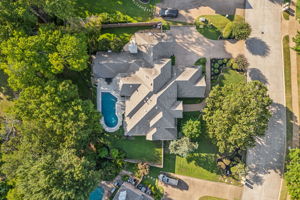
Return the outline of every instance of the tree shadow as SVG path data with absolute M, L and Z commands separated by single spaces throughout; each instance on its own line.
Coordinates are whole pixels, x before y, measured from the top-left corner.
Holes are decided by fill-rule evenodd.
M 264 57 L 270 54 L 270 49 L 268 45 L 262 40 L 258 38 L 254 37 L 247 40 L 246 41 L 246 46 L 249 51 L 251 54 L 260 56 Z
M 266 77 L 259 69 L 255 68 L 251 68 L 248 70 L 248 74 L 252 81 L 253 80 L 257 80 L 261 82 L 266 85 L 268 84 L 268 81 Z
M 264 176 L 273 172 L 278 173 L 281 178 L 283 174 L 284 156 L 284 152 L 286 137 L 285 132 L 286 108 L 281 104 L 273 103 L 270 109 L 272 114 L 272 116 L 269 122 L 267 130 L 265 136 L 261 137 L 257 137 L 255 147 L 248 149 L 247 156 L 247 163 L 248 171 L 247 178 L 256 185 L 262 185 L 264 182 Z

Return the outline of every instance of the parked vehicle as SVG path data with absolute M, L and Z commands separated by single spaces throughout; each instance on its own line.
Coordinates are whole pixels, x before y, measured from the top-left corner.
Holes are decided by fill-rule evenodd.
M 177 9 L 167 8 L 162 8 L 159 13 L 160 18 L 161 17 L 165 17 L 176 18 L 178 15 L 179 11 Z
M 163 174 L 160 174 L 158 177 L 159 180 L 165 183 L 170 185 L 177 186 L 178 184 L 178 179 L 172 178 L 167 176 Z

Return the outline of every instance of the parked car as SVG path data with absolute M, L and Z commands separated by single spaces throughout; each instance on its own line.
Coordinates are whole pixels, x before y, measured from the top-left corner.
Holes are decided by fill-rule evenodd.
M 177 9 L 167 8 L 162 8 L 159 13 L 160 18 L 161 17 L 165 17 L 176 18 L 178 15 L 179 11 Z
M 178 179 L 172 178 L 167 176 L 163 174 L 160 174 L 158 177 L 159 180 L 165 183 L 170 185 L 177 186 L 178 184 Z

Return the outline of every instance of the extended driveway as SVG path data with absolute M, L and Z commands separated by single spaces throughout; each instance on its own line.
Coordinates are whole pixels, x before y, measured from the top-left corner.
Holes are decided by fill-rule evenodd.
M 168 200 L 197 200 L 200 198 L 198 197 L 207 196 L 212 196 L 230 200 L 240 199 L 240 198 L 242 194 L 242 188 L 237 186 L 227 184 L 218 182 L 215 182 L 197 179 L 189 177 L 177 175 L 173 175 L 180 179 L 179 184 L 181 188 L 181 189 L 176 188 L 168 185 L 163 184 L 165 195 L 163 199 Z
M 174 8 L 179 9 L 179 17 L 174 20 L 188 22 L 192 23 L 195 19 L 196 18 L 201 15 L 217 14 L 221 14 L 225 15 L 227 14 L 232 15 L 236 14 L 243 15 L 243 11 L 244 5 L 245 0 L 162 0 L 162 2 L 158 4 L 157 5 L 157 11 L 158 13 L 161 8 Z
M 246 43 L 246 56 L 250 64 L 249 74 L 248 78 L 259 80 L 266 84 L 269 90 L 269 93 L 274 102 L 271 109 L 274 114 L 270 120 L 268 129 L 264 138 L 257 139 L 257 145 L 253 148 L 248 150 L 247 159 L 247 165 L 250 169 L 249 178 L 254 184 L 252 189 L 248 187 L 244 186 L 243 200 L 277 200 L 279 196 L 284 162 L 285 142 L 286 133 L 285 108 L 285 98 L 283 72 L 281 36 L 281 10 L 280 1 L 273 0 L 249 0 L 247 6 L 245 13 L 245 18 L 247 22 L 251 24 L 253 32 L 250 39 Z
M 243 42 L 238 42 L 218 40 L 210 40 L 206 38 L 199 33 L 194 26 L 173 26 L 170 31 L 174 37 L 175 48 L 174 49 L 174 54 L 176 57 L 176 65 L 180 67 L 183 66 L 191 66 L 201 57 L 206 57 L 207 59 L 212 58 L 224 58 L 235 57 L 238 53 L 243 53 L 244 49 Z

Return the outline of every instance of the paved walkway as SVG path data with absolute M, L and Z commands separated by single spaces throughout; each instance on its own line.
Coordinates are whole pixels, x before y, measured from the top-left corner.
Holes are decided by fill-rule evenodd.
M 284 77 L 282 57 L 281 19 L 281 0 L 248 0 L 246 5 L 245 16 L 246 21 L 252 26 L 252 31 L 251 38 L 246 41 L 246 49 L 245 54 L 250 64 L 248 76 L 249 80 L 253 79 L 262 81 L 268 88 L 270 96 L 274 102 L 271 107 L 272 114 L 265 136 L 261 138 L 257 138 L 257 142 L 255 147 L 248 150 L 247 157 L 247 165 L 249 169 L 248 177 L 254 184 L 252 189 L 245 186 L 242 200 L 276 200 L 279 198 L 284 162 L 285 148 L 286 126 L 285 92 L 284 87 Z
M 223 183 L 203 180 L 174 174 L 174 176 L 179 178 L 180 179 L 179 184 L 180 189 L 177 187 L 173 187 L 168 185 L 162 184 L 164 188 L 165 193 L 164 200 L 198 200 L 200 197 L 205 196 L 212 196 L 230 200 L 240 199 L 242 194 L 242 187 L 240 187 Z
M 300 73 L 297 69 L 298 68 L 297 63 L 297 52 L 291 49 L 290 51 L 291 67 L 291 74 L 292 96 L 292 101 L 293 123 L 293 132 L 292 143 L 292 147 L 299 147 L 299 108 L 298 79 L 297 75 Z M 290 40 L 289 46 L 291 47 L 295 46 L 293 39 L 296 35 L 298 30 L 300 30 L 300 25 L 297 20 L 295 14 L 294 16 L 290 16 L 289 20 L 286 20 L 282 19 L 282 36 L 289 35 L 289 42 Z M 296 9 L 296 0 L 292 0 L 290 7 L 291 10 L 295 11 Z

